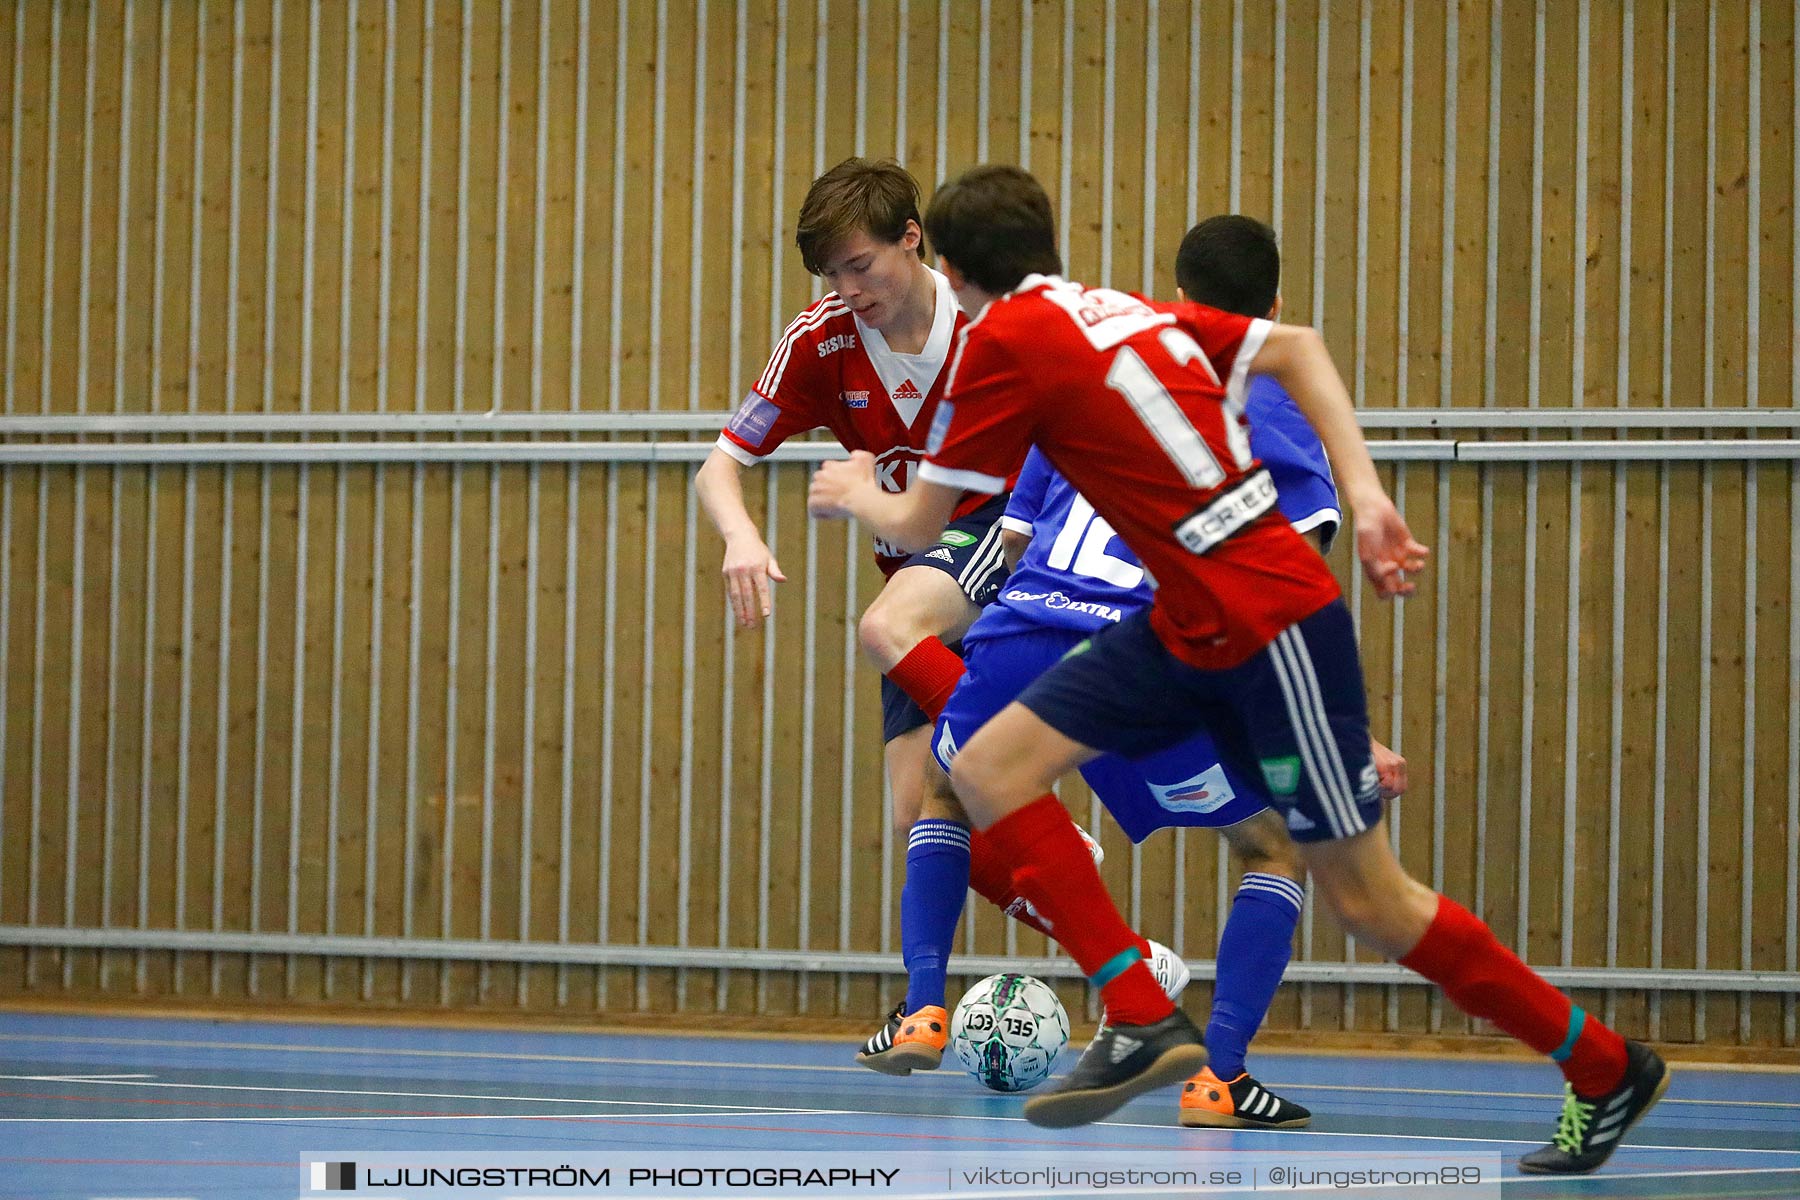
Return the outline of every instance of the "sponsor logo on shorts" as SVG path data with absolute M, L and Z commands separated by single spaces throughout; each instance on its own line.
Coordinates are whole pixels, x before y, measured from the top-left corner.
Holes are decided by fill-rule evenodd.
M 1286 823 L 1289 830 L 1295 832 L 1301 832 L 1316 829 L 1316 823 L 1309 819 L 1296 808 L 1289 808 L 1286 812 Z
M 964 548 L 976 544 L 979 539 L 975 536 L 965 531 L 951 529 L 944 532 L 939 539 L 939 543 L 955 547 Z
M 954 555 L 946 548 L 940 547 L 925 553 L 924 557 L 945 562 L 954 562 Z
M 940 721 L 938 738 L 934 748 L 936 757 L 941 767 L 947 772 L 958 751 L 953 732 L 948 722 Z
M 1086 652 L 1091 648 L 1092 642 L 1092 638 L 1083 640 L 1072 647 L 1062 656 L 1064 661 Z
M 1379 772 L 1374 762 L 1366 764 L 1361 774 L 1357 797 L 1357 803 L 1362 804 L 1370 803 L 1379 798 Z
M 1169 811 L 1207 813 L 1215 811 L 1236 798 L 1221 765 L 1215 764 L 1202 772 L 1176 783 L 1163 784 L 1146 780 L 1159 805 Z
M 842 401 L 847 408 L 854 409 L 868 409 L 871 393 L 867 390 L 847 390 L 840 393 Z
M 1300 765 L 1297 756 L 1285 756 L 1271 759 L 1263 759 L 1260 764 L 1265 782 L 1272 793 L 1278 796 L 1291 796 L 1298 791 L 1300 779 Z

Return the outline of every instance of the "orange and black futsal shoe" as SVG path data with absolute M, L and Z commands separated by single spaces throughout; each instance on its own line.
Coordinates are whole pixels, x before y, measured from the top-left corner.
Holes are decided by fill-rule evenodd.
M 949 1021 L 946 1010 L 938 1006 L 925 1006 L 915 1013 L 906 1014 L 903 1001 L 891 1013 L 881 1029 L 869 1039 L 855 1059 L 858 1063 L 878 1072 L 894 1075 L 908 1075 L 914 1070 L 934 1070 L 939 1066 L 948 1039 Z
M 1309 1110 L 1273 1094 L 1245 1072 L 1229 1083 L 1221 1082 L 1207 1066 L 1187 1082 L 1181 1094 L 1179 1116 L 1181 1125 L 1191 1127 L 1272 1129 L 1304 1127 L 1311 1122 Z

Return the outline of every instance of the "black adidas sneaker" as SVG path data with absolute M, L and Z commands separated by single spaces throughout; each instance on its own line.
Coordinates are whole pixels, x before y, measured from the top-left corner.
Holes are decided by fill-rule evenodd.
M 1073 1127 L 1102 1119 L 1138 1095 L 1162 1086 L 1181 1083 L 1208 1063 L 1202 1034 L 1179 1007 L 1170 1016 L 1146 1026 L 1112 1024 L 1104 1027 L 1086 1049 L 1072 1072 L 1056 1089 L 1027 1101 L 1023 1113 L 1032 1124 L 1053 1128 Z
M 1270 1091 L 1245 1071 L 1228 1083 L 1218 1079 L 1209 1065 L 1186 1083 L 1180 1100 L 1179 1121 L 1185 1127 L 1280 1129 L 1303 1127 L 1310 1124 L 1311 1114 L 1309 1110 Z
M 1615 1090 L 1590 1100 L 1582 1100 L 1565 1084 L 1565 1099 L 1552 1144 L 1522 1157 L 1519 1165 L 1524 1172 L 1540 1174 L 1586 1174 L 1606 1163 L 1624 1135 L 1665 1093 L 1671 1074 L 1662 1059 L 1646 1045 L 1627 1040 L 1627 1067 L 1623 1078 Z

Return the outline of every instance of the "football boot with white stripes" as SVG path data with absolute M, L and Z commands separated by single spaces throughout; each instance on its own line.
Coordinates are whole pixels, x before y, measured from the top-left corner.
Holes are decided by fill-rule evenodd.
M 1028 1101 L 1023 1108 L 1027 1120 L 1040 1127 L 1065 1128 L 1101 1120 L 1140 1094 L 1184 1080 L 1208 1062 L 1202 1033 L 1178 1006 L 1170 1015 L 1149 1025 L 1108 1024 L 1083 1053 L 1074 1070 L 1055 1088 Z
M 1208 1066 L 1186 1083 L 1180 1101 L 1179 1119 L 1182 1126 L 1193 1127 L 1270 1129 L 1303 1127 L 1311 1123 L 1310 1111 L 1270 1092 L 1245 1071 L 1228 1083 L 1220 1081 Z
M 1598 1168 L 1611 1156 L 1625 1133 L 1664 1095 L 1671 1075 L 1663 1060 L 1645 1044 L 1626 1040 L 1627 1066 L 1620 1084 L 1610 1092 L 1589 1100 L 1580 1099 L 1568 1085 L 1552 1144 L 1524 1156 L 1520 1161 L 1522 1171 L 1539 1174 L 1586 1174 Z
M 907 1014 L 903 1000 L 891 1013 L 881 1029 L 869 1039 L 855 1058 L 859 1064 L 885 1074 L 905 1076 L 916 1070 L 935 1070 L 940 1064 L 948 1038 L 949 1020 L 945 1008 L 927 1005 L 915 1013 Z

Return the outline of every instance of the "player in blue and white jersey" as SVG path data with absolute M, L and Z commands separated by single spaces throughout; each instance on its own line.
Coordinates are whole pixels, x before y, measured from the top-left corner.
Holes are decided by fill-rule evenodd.
M 1301 862 L 1260 781 L 1224 768 L 1209 736 L 1202 734 L 1178 746 L 1137 761 L 1102 755 L 1082 768 L 1083 777 L 1135 844 L 1162 827 L 1188 826 L 1220 829 L 1243 876 L 1217 951 L 1219 974 L 1206 1040 L 1211 1061 L 1183 1090 L 1180 1118 L 1184 1125 L 1266 1128 L 1299 1127 L 1311 1119 L 1307 1110 L 1267 1091 L 1245 1070 L 1244 1055 L 1272 1000 L 1288 961 L 1303 899 Z M 1150 605 L 1152 586 L 1139 562 L 1082 496 L 1035 449 L 1027 459 L 1002 521 L 1012 575 L 964 638 L 967 672 L 948 702 L 933 734 L 933 753 L 946 772 L 957 748 L 1046 669 L 1082 647 L 1089 636 Z M 1342 517 L 1325 452 L 1302 413 L 1272 379 L 1255 377 L 1245 405 L 1251 448 L 1275 481 L 1281 510 L 1294 527 L 1328 550 Z M 1205 221 L 1185 238 L 1177 274 L 1188 297 L 1255 316 L 1274 315 L 1279 262 L 1267 229 L 1243 217 Z M 943 928 L 946 950 L 964 890 L 952 885 L 924 906 L 945 911 L 903 922 L 914 942 L 906 947 L 911 1008 L 922 967 L 940 991 L 944 960 L 921 929 Z M 949 858 L 961 817 L 942 775 L 927 784 L 926 819 L 914 826 L 913 840 L 943 839 Z M 1171 995 L 1186 981 L 1186 966 L 1158 946 L 1150 962 Z M 858 1059 L 880 1071 L 883 1057 L 925 1065 L 908 1046 L 877 1046 L 878 1036 Z M 1404 760 L 1377 745 L 1385 792 L 1396 796 L 1404 787 Z M 1207 272 L 1254 284 L 1246 296 L 1217 294 Z

